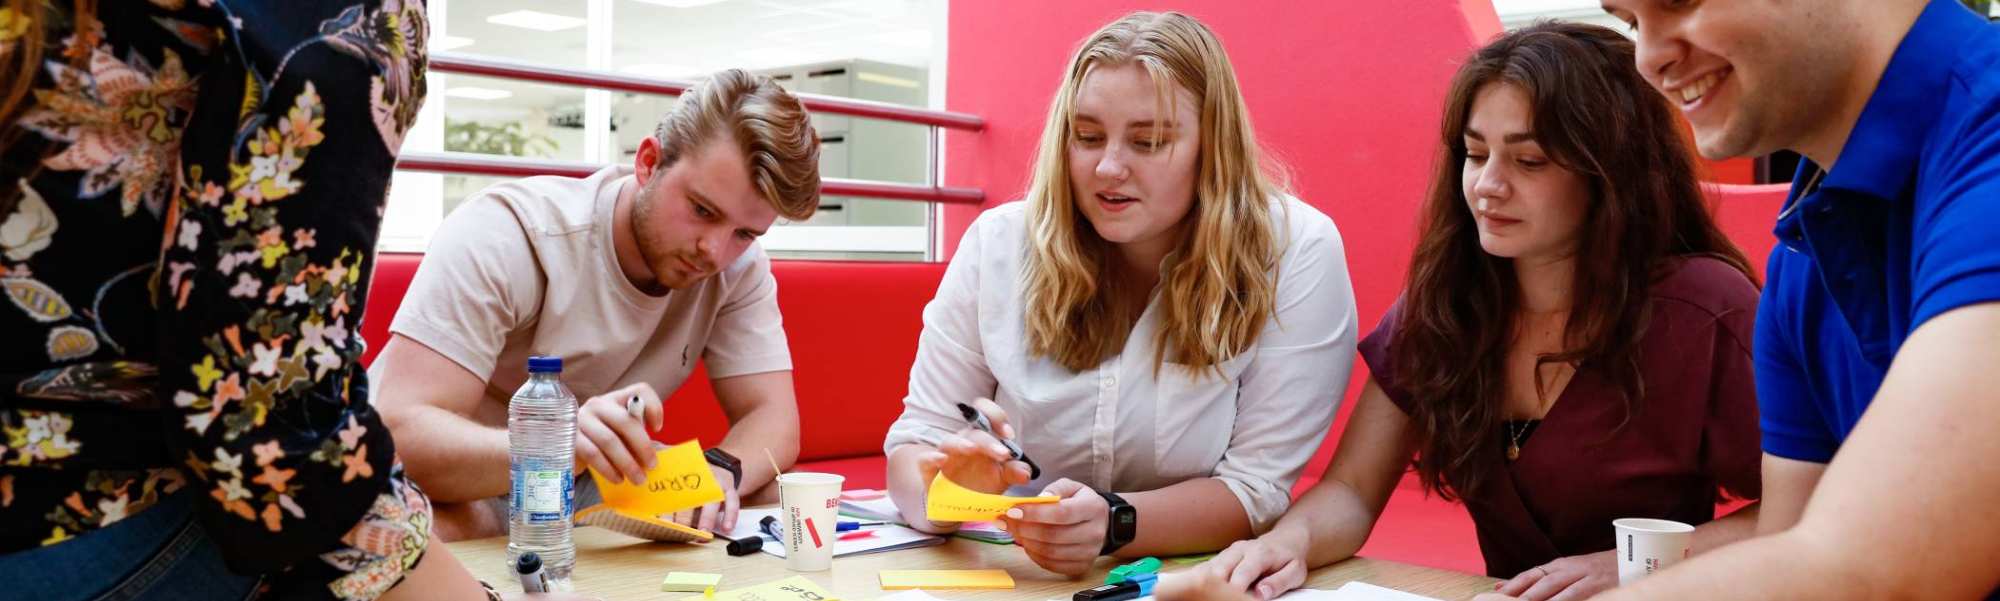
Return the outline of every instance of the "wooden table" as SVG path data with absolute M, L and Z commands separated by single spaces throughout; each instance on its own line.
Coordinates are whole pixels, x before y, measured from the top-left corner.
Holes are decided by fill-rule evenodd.
M 742 557 L 729 557 L 720 541 L 698 545 L 649 542 L 594 527 L 579 527 L 575 532 L 579 560 L 573 579 L 577 591 L 614 601 L 637 600 L 679 600 L 690 594 L 660 592 L 660 582 L 670 570 L 724 574 L 720 590 L 732 590 L 802 574 L 845 600 L 868 601 L 893 593 L 879 588 L 878 571 L 886 569 L 1006 569 L 1016 581 L 1016 589 L 1003 591 L 938 591 L 933 593 L 945 599 L 978 599 L 1069 600 L 1075 592 L 1103 582 L 1104 574 L 1118 562 L 1102 558 L 1090 576 L 1076 581 L 1036 567 L 1018 547 L 985 543 L 955 537 L 940 546 L 836 558 L 829 571 L 797 573 L 785 569 L 783 559 L 762 552 Z M 1388 561 L 1354 558 L 1313 571 L 1304 586 L 1331 590 L 1353 579 L 1447 600 L 1467 599 L 1480 592 L 1491 591 L 1495 580 L 1481 576 Z M 447 546 L 478 577 L 505 591 L 520 589 L 506 565 L 505 537 L 453 542 Z M 1165 572 L 1188 568 L 1169 560 Z

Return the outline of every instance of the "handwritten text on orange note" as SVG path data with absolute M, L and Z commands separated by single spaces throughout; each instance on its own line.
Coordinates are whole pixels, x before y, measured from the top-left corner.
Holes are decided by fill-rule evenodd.
M 995 519 L 1016 505 L 1059 502 L 1060 498 L 1050 495 L 1032 497 L 1017 497 L 982 493 L 968 489 L 952 481 L 940 472 L 933 480 L 927 499 L 926 514 L 928 520 L 953 522 L 986 521 Z
M 601 492 L 605 505 L 634 515 L 657 516 L 724 500 L 725 495 L 704 458 L 698 441 L 690 441 L 657 451 L 655 466 L 648 471 L 643 485 L 628 481 L 612 484 L 594 470 L 591 474 Z

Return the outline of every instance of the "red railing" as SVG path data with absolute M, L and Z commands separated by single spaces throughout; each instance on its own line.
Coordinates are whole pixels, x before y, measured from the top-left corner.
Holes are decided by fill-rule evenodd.
M 929 110 L 877 102 L 811 94 L 796 94 L 810 111 L 911 123 L 929 126 L 930 185 L 823 177 L 821 192 L 826 195 L 957 204 L 978 204 L 984 201 L 984 192 L 976 188 L 938 186 L 940 128 L 980 131 L 985 123 L 976 115 L 947 111 Z M 691 81 L 658 79 L 590 70 L 541 65 L 503 59 L 447 53 L 432 53 L 428 63 L 432 71 L 662 95 L 680 95 L 696 83 Z M 526 158 L 459 152 L 403 152 L 396 166 L 404 170 L 507 177 L 520 177 L 540 175 L 587 176 L 604 166 L 585 162 Z
M 397 168 L 402 170 L 485 176 L 522 177 L 546 175 L 585 177 L 601 169 L 603 165 L 579 161 L 537 159 L 459 152 L 403 152 L 399 158 Z M 920 201 L 950 204 L 980 204 L 984 198 L 983 192 L 974 188 L 936 186 L 835 178 L 821 178 L 821 192 L 825 195 Z
M 433 53 L 429 59 L 430 68 L 435 71 L 564 85 L 590 87 L 641 93 L 678 96 L 694 85 L 692 81 L 658 79 L 621 74 L 534 64 L 495 58 L 448 53 Z M 978 131 L 984 128 L 983 118 L 971 114 L 921 109 L 886 103 L 812 94 L 796 94 L 810 111 L 905 122 L 947 128 Z

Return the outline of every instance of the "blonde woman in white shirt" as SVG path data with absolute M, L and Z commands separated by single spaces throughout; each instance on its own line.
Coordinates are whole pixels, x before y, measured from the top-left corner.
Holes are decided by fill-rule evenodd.
M 1061 503 L 1019 507 L 1001 520 L 1034 562 L 1056 573 L 1082 575 L 1099 555 L 1140 556 L 1209 552 L 1266 530 L 1289 506 L 1291 487 L 1330 425 L 1348 378 L 1356 343 L 1356 317 L 1339 234 L 1328 217 L 1287 194 L 1263 166 L 1231 64 L 1212 31 L 1178 13 L 1133 13 L 1091 34 L 1072 58 L 1046 124 L 1027 199 L 990 209 L 972 224 L 926 312 L 905 410 L 885 440 L 891 494 L 909 523 L 939 533 L 957 526 L 925 520 L 925 500 L 935 473 L 978 491 L 1058 494 Z M 960 404 L 978 408 L 1000 437 L 1018 445 L 1040 468 L 1035 475 L 994 437 L 969 427 Z M 1136 528 L 1114 527 L 1113 514 L 1136 517 Z

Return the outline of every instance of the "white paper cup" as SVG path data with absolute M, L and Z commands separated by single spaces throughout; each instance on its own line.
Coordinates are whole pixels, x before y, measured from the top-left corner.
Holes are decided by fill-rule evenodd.
M 1685 559 L 1690 553 L 1694 527 L 1684 523 L 1668 520 L 1640 518 L 1626 518 L 1613 521 L 1616 537 L 1617 562 L 1620 586 L 1627 585 Z
M 782 519 L 787 568 L 794 571 L 819 571 L 829 569 L 837 536 L 837 508 L 844 477 L 836 474 L 805 472 L 779 474 L 777 481 L 780 486 Z

